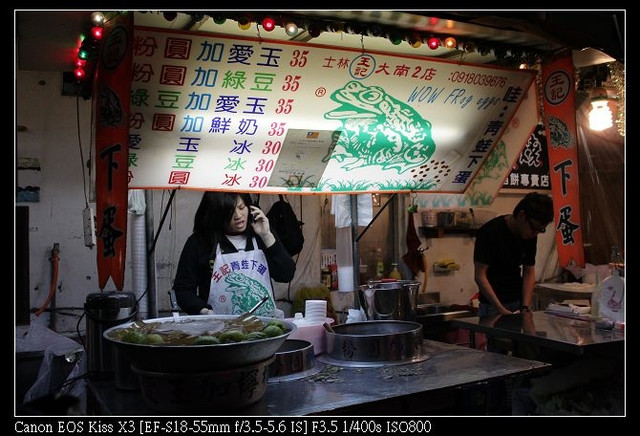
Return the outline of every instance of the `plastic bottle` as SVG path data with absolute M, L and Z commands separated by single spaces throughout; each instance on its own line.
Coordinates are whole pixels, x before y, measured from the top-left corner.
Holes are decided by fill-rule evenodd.
M 400 272 L 398 269 L 398 265 L 397 263 L 393 263 L 391 272 L 389 273 L 389 277 L 393 279 L 400 280 L 402 277 Z
M 620 275 L 619 265 L 623 264 L 619 261 L 619 253 L 616 245 L 612 249 L 611 262 L 613 270 L 611 275 L 603 280 L 601 284 L 601 291 L 599 308 L 598 313 L 600 318 L 606 318 L 612 321 L 624 322 L 624 302 L 625 280 Z

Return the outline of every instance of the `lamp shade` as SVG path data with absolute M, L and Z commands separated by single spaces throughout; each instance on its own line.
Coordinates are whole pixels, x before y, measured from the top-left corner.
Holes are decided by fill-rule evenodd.
M 591 110 L 589 113 L 589 126 L 591 130 L 600 131 L 607 129 L 613 126 L 613 116 L 610 104 L 610 100 L 606 89 L 602 87 L 597 87 L 592 90 L 591 95 Z

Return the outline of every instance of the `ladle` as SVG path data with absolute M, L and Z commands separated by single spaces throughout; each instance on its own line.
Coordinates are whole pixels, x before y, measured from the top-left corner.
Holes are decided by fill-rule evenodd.
M 233 324 L 236 324 L 241 323 L 245 321 L 250 317 L 252 316 L 254 312 L 258 310 L 269 298 L 269 296 L 265 296 L 264 298 L 248 311 L 242 314 L 237 318 L 232 321 Z

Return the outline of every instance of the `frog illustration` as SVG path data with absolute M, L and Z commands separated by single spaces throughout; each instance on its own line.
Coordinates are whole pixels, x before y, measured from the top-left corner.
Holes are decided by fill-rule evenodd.
M 569 149 L 575 147 L 575 141 L 566 123 L 559 118 L 550 115 L 547 118 L 547 123 L 550 134 L 550 145 L 554 148 L 560 148 Z
M 231 298 L 233 308 L 240 307 L 243 311 L 256 305 L 265 295 L 269 295 L 270 291 L 263 286 L 260 282 L 239 273 L 230 273 L 225 278 L 225 282 L 230 285 L 225 289 L 233 294 Z M 273 300 L 269 298 L 255 313 L 256 315 L 269 316 L 273 316 L 275 310 L 275 306 Z
M 350 81 L 343 87 L 333 92 L 331 99 L 342 106 L 323 115 L 326 119 L 342 121 L 343 130 L 331 156 L 340 163 L 347 162 L 341 167 L 346 170 L 367 166 L 378 165 L 385 169 L 394 169 L 400 174 L 410 169 L 425 164 L 435 152 L 436 147 L 431 135 L 431 124 L 409 105 L 393 97 L 377 86 L 368 86 L 356 81 Z

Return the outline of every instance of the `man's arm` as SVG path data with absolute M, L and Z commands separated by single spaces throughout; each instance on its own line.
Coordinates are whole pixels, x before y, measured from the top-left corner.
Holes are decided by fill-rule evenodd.
M 531 306 L 532 303 L 535 284 L 535 265 L 523 265 L 523 275 L 522 298 L 522 306 Z

